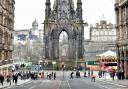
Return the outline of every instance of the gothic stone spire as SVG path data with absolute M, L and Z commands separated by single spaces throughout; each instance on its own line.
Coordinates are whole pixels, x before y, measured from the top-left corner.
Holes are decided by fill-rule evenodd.
M 45 6 L 46 4 L 45 15 L 45 19 L 48 19 L 50 17 L 51 11 L 51 4 L 50 0 L 46 0 Z
M 65 18 L 72 19 L 74 15 L 72 14 L 74 14 L 73 9 L 74 11 L 74 5 L 72 0 L 55 0 L 53 7 L 53 10 L 56 12 L 57 18 Z
M 76 13 L 76 17 L 82 20 L 82 1 L 81 0 L 77 0 L 77 4 Z

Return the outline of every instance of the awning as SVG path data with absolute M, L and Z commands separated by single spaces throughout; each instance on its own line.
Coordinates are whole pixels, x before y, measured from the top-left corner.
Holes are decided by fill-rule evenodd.
M 99 56 L 102 57 L 105 56 L 103 57 L 111 56 L 115 56 L 116 57 L 117 56 L 116 52 L 114 52 L 110 50 L 107 51 L 101 54 L 95 56 Z

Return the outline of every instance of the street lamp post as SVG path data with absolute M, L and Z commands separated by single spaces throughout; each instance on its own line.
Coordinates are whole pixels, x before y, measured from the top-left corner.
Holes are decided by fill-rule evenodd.
M 63 69 L 63 81 L 64 79 L 64 67 Z
M 64 80 L 64 70 L 65 66 L 62 62 L 62 67 L 63 75 L 63 79 L 61 80 Z
M 104 74 L 105 76 L 104 75 L 105 79 L 106 81 L 106 70 Z
M 76 59 L 75 66 L 77 69 L 78 65 L 78 36 L 77 34 L 76 41 Z
M 38 75 L 40 71 L 40 64 L 38 62 Z
M 53 67 L 53 71 L 54 70 L 54 66 L 56 63 L 54 60 L 52 63 Z

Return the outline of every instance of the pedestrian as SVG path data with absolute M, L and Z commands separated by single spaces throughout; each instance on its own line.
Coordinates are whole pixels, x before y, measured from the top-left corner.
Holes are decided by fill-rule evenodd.
M 120 80 L 121 79 L 120 75 L 120 71 L 118 69 L 116 72 L 117 79 Z
M 44 72 L 42 72 L 41 75 L 41 79 L 44 79 Z
M 121 79 L 124 80 L 125 79 L 124 72 L 125 71 L 121 70 Z
M 3 87 L 4 77 L 1 73 L 0 76 L 0 81 Z
M 55 81 L 56 78 L 56 73 L 55 71 L 53 75 Z
M 17 85 L 18 79 L 18 74 L 15 74 L 14 77 L 15 85 Z
M 100 77 L 101 79 L 102 75 L 101 69 L 98 73 L 99 79 Z
M 93 70 L 91 70 L 91 75 L 93 75 Z
M 90 70 L 88 70 L 88 77 L 90 77 Z
M 73 76 L 74 72 L 71 72 L 70 77 L 70 79 L 73 79 Z
M 54 73 L 52 71 L 51 75 L 52 79 L 54 77 Z
M 112 76 L 113 81 L 114 80 L 115 74 L 115 72 L 116 74 L 115 69 L 113 69 L 111 74 Z
M 28 80 L 30 77 L 30 75 L 28 71 L 26 75 L 27 77 Z
M 7 75 L 7 83 L 10 83 L 11 86 L 11 76 L 9 75 Z
M 49 72 L 45 73 L 47 74 L 47 79 L 49 79 L 50 72 L 49 74 Z
M 76 71 L 76 78 L 80 77 L 79 76 L 79 71 Z
M 12 76 L 13 82 L 13 84 L 15 80 L 14 79 L 15 75 L 13 74 Z
M 81 74 L 79 70 L 78 73 L 78 77 L 81 78 Z
M 103 71 L 103 77 L 105 77 L 105 72 L 107 71 Z
M 84 73 L 84 77 L 88 77 L 86 75 L 86 70 Z
M 90 80 L 95 82 L 95 78 L 97 77 L 93 74 L 91 75 L 92 79 L 93 80 Z

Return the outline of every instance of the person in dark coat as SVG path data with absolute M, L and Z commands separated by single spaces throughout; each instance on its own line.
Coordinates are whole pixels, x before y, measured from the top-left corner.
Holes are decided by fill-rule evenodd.
M 4 77 L 1 73 L 0 76 L 0 81 L 3 87 Z
M 53 75 L 55 81 L 56 78 L 56 73 L 55 71 Z
M 92 79 L 93 80 L 90 80 L 95 82 L 95 78 L 97 77 L 93 74 L 91 75 Z
M 13 74 L 12 76 L 13 84 L 15 80 L 14 81 L 15 75 Z
M 125 79 L 124 72 L 122 69 L 121 74 L 121 79 L 124 80 Z
M 76 71 L 76 78 L 80 77 L 79 76 L 79 71 Z
M 78 73 L 79 78 L 81 78 L 81 74 L 79 70 Z
M 11 76 L 9 75 L 7 75 L 7 83 L 10 83 L 11 86 Z
M 84 77 L 88 77 L 86 75 L 86 70 L 84 73 Z
M 54 77 L 54 73 L 52 71 L 51 75 L 52 79 Z
M 18 74 L 15 74 L 14 77 L 15 85 L 17 85 L 18 79 Z
M 71 72 L 70 77 L 70 79 L 73 79 L 73 76 L 74 72 Z
M 88 77 L 90 77 L 90 69 L 88 72 Z
M 112 72 L 111 73 L 113 81 L 114 80 L 115 74 L 116 73 L 114 68 Z

